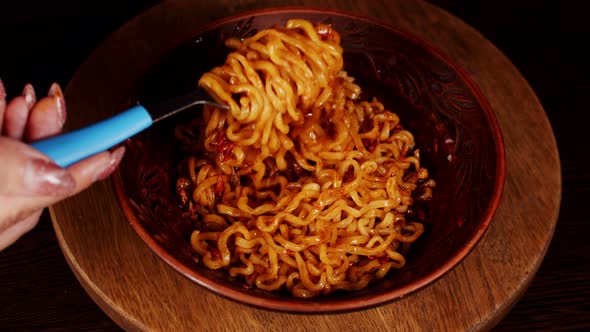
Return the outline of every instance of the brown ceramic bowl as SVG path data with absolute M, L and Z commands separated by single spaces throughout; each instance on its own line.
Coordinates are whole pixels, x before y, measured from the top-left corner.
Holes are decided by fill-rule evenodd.
M 345 68 L 358 82 L 367 98 L 376 96 L 390 109 L 400 116 L 402 124 L 415 135 L 417 146 L 421 149 L 422 161 L 437 183 L 433 198 L 423 208 L 426 218 L 425 233 L 412 247 L 407 259 L 407 265 L 360 291 L 346 292 L 304 300 L 285 294 L 245 288 L 240 281 L 231 279 L 223 270 L 213 271 L 195 263 L 188 240 L 193 229 L 190 221 L 183 217 L 174 190 L 178 160 L 183 156 L 173 136 L 174 125 L 195 116 L 195 112 L 187 112 L 155 126 L 127 142 L 128 153 L 115 177 L 116 191 L 127 218 L 139 235 L 154 252 L 177 271 L 207 289 L 234 300 L 267 309 L 298 312 L 329 312 L 359 309 L 401 298 L 430 284 L 454 267 L 468 254 L 485 232 L 498 205 L 505 177 L 505 163 L 502 137 L 492 109 L 467 73 L 446 56 L 426 42 L 393 27 L 375 20 L 332 11 L 301 9 L 276 9 L 253 12 L 224 19 L 197 30 L 179 42 L 178 47 L 146 74 L 134 98 L 163 98 L 193 89 L 202 73 L 223 62 L 228 51 L 223 45 L 223 40 L 230 36 L 247 37 L 261 29 L 284 23 L 289 18 L 301 18 L 333 25 L 341 34 L 344 51 Z

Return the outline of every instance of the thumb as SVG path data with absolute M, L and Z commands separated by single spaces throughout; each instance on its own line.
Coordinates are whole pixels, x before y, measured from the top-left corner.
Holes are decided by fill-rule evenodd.
M 26 144 L 9 138 L 0 137 L 0 155 L 2 159 L 0 166 L 0 212 L 0 236 L 3 230 L 20 222 L 36 211 L 78 193 L 97 181 L 104 179 L 112 173 L 122 159 L 125 149 L 121 147 L 112 152 L 106 151 L 87 158 L 67 168 L 62 168 L 52 162 L 50 158 Z
M 26 196 L 32 199 L 38 196 L 61 196 L 75 189 L 75 181 L 71 174 L 65 169 L 61 168 L 51 161 L 48 157 L 31 147 L 19 141 L 10 138 L 0 137 L 0 156 L 2 156 L 2 161 L 0 164 L 0 181 L 3 185 L 0 189 L 0 195 L 4 195 L 14 197 Z

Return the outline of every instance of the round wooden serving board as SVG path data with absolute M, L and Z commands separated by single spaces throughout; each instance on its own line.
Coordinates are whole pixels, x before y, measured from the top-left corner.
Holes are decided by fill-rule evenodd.
M 501 202 L 486 234 L 464 261 L 433 284 L 405 298 L 374 308 L 348 313 L 313 315 L 281 313 L 257 309 L 217 296 L 183 277 L 153 254 L 134 231 L 122 213 L 110 181 L 99 183 L 81 194 L 50 208 L 57 237 L 67 260 L 82 285 L 103 310 L 122 327 L 129 330 L 278 330 L 351 330 L 448 331 L 490 329 L 504 316 L 525 291 L 542 261 L 554 231 L 558 214 L 561 190 L 560 166 L 555 139 L 541 104 L 528 84 L 506 57 L 487 40 L 460 20 L 427 3 L 406 0 L 366 1 L 323 0 L 295 1 L 178 0 L 162 3 L 128 23 L 97 49 L 81 67 L 66 90 L 69 109 L 69 129 L 80 127 L 114 114 L 117 105 L 131 93 L 140 75 L 181 39 L 201 25 L 216 19 L 247 10 L 281 5 L 325 7 L 347 11 L 380 19 L 431 42 L 466 69 L 488 100 L 496 113 L 505 142 L 507 175 Z

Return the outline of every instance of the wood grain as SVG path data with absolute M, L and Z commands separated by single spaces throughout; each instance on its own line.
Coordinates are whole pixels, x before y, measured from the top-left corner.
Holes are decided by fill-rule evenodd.
M 101 183 L 80 195 L 53 207 L 51 211 L 57 238 L 72 269 L 86 290 L 108 315 L 128 330 L 186 330 L 223 328 L 235 330 L 276 330 L 305 328 L 322 330 L 330 328 L 428 331 L 437 330 L 485 330 L 493 327 L 523 293 L 538 268 L 554 231 L 560 198 L 560 170 L 555 141 L 542 107 L 530 87 L 505 56 L 479 34 L 457 19 L 426 3 L 403 0 L 361 2 L 324 0 L 320 1 L 280 1 L 281 4 L 322 6 L 362 13 L 388 21 L 435 44 L 468 71 L 496 111 L 506 144 L 507 176 L 503 198 L 489 230 L 473 252 L 456 268 L 435 284 L 405 299 L 372 309 L 352 313 L 328 315 L 301 315 L 277 313 L 255 309 L 223 299 L 191 283 L 158 260 L 137 237 L 120 212 L 110 183 Z M 70 126 L 78 127 L 105 116 L 100 109 L 110 109 L 125 97 L 138 74 L 153 63 L 161 51 L 172 45 L 169 37 L 199 23 L 248 9 L 276 5 L 277 1 L 195 1 L 182 0 L 164 3 L 129 23 L 93 53 L 72 81 L 66 92 L 70 105 Z M 138 50 L 144 55 L 139 60 L 136 56 Z

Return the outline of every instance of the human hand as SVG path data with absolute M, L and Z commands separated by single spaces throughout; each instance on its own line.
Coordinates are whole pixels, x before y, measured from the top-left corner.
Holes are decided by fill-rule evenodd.
M 21 95 L 7 102 L 4 86 L 0 80 L 0 250 L 4 249 L 36 225 L 43 208 L 76 194 L 88 187 L 93 183 L 107 178 L 116 169 L 124 154 L 124 146 L 112 151 L 106 151 L 92 156 L 66 168 L 59 167 L 48 157 L 25 143 L 34 141 L 58 134 L 66 120 L 66 109 L 65 100 L 59 85 L 53 83 L 47 96 L 37 101 L 33 87 L 27 83 Z

